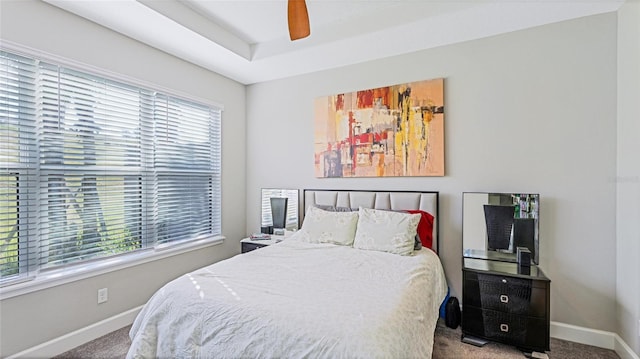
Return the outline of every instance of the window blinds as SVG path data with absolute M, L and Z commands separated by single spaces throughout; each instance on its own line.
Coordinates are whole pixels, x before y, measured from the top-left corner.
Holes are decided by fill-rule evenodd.
M 36 233 L 32 230 L 36 224 L 36 213 L 23 210 L 23 206 L 35 205 L 34 194 L 37 188 L 37 149 L 35 120 L 36 116 L 35 96 L 36 88 L 37 64 L 35 60 L 12 54 L 0 52 L 0 278 L 15 276 L 28 270 L 35 245 L 27 239 Z
M 38 112 L 40 183 L 38 196 L 41 203 L 39 210 L 40 224 L 39 267 L 44 268 L 110 254 L 114 254 L 141 248 L 142 229 L 144 225 L 142 213 L 144 165 L 142 142 L 151 137 L 142 135 L 143 122 L 151 120 L 140 115 L 150 112 L 149 101 L 142 101 L 143 96 L 150 96 L 149 92 L 116 82 L 49 64 L 40 63 L 39 86 L 37 93 Z
M 163 243 L 220 235 L 220 109 L 135 86 L 1 51 L 0 144 L 0 264 L 3 278 L 90 259 L 151 247 Z
M 163 96 L 157 96 L 154 109 L 155 131 L 154 164 L 156 179 L 155 216 L 158 234 L 158 241 L 162 243 L 172 240 L 193 238 L 209 234 L 217 223 L 213 221 L 214 205 L 214 190 L 219 192 L 220 180 L 219 141 L 211 141 L 220 130 L 219 112 L 214 112 L 204 106 L 196 106 L 178 99 L 173 99 Z M 202 121 L 213 117 L 215 121 Z M 215 209 L 216 217 L 220 217 L 219 212 Z

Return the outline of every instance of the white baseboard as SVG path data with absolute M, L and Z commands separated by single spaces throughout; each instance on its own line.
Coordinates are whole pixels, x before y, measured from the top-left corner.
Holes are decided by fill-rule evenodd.
M 121 328 L 133 323 L 135 318 L 142 308 L 142 306 L 135 308 L 69 333 L 18 353 L 8 357 L 8 359 L 19 358 L 50 358 L 60 354 Z
M 622 359 L 640 359 L 640 358 L 619 335 L 615 334 L 615 345 L 614 350 L 621 358 Z
M 640 358 L 626 343 L 618 334 L 611 332 L 593 329 L 552 321 L 550 324 L 550 336 L 554 338 L 561 339 L 573 342 L 590 345 L 602 348 L 613 350 L 623 359 L 640 359 Z

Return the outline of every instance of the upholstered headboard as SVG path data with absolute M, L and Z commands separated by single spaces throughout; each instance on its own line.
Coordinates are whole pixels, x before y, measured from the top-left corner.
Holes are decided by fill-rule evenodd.
M 438 228 L 439 216 L 438 212 L 439 202 L 439 192 L 433 191 L 379 191 L 345 190 L 305 189 L 303 197 L 303 214 L 309 206 L 316 205 L 343 207 L 348 207 L 354 209 L 361 207 L 378 209 L 399 210 L 408 210 L 419 209 L 434 215 L 433 238 L 433 248 L 438 254 L 439 250 L 439 233 Z

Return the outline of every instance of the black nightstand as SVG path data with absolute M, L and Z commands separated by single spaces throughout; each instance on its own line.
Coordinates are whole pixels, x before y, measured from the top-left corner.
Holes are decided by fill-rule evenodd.
M 517 263 L 469 258 L 463 258 L 463 298 L 462 329 L 464 341 L 471 342 L 478 338 L 514 345 L 524 351 L 544 352 L 549 350 L 550 332 L 550 281 L 536 265 L 532 265 L 528 271 L 520 269 Z
M 241 240 L 241 253 L 245 253 L 260 248 L 273 244 L 280 242 L 283 238 L 283 236 L 279 236 L 271 235 L 271 239 L 265 240 L 254 240 L 247 238 Z

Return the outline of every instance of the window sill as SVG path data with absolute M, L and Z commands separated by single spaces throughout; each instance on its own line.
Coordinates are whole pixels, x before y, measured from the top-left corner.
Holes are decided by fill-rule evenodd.
M 215 237 L 166 245 L 156 248 L 151 248 L 133 253 L 125 254 L 80 265 L 43 272 L 32 278 L 28 278 L 21 282 L 10 284 L 0 288 L 0 301 L 14 297 L 49 288 L 128 268 L 150 262 L 223 243 L 225 239 L 224 235 Z

